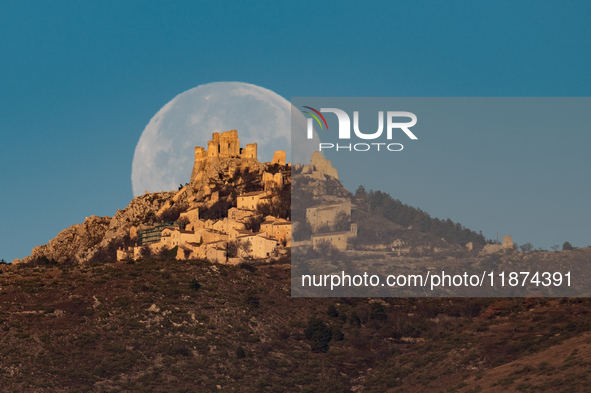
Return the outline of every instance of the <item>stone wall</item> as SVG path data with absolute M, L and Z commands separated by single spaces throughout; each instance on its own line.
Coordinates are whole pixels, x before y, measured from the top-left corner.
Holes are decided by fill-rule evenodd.
M 317 152 L 312 153 L 311 161 L 311 165 L 305 165 L 302 169 L 302 175 L 306 175 L 319 180 L 325 180 L 325 175 L 338 179 L 338 172 L 336 168 L 332 167 L 331 161 L 324 158 L 321 153 Z
M 286 152 L 284 151 L 275 151 L 271 164 L 278 164 L 282 166 L 285 166 L 286 162 Z
M 257 159 L 257 145 L 258 144 L 255 143 L 251 144 L 247 144 L 245 148 L 240 150 L 240 157 L 244 159 Z

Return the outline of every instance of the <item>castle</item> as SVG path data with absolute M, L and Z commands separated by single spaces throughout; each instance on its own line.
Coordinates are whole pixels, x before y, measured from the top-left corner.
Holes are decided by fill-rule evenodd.
M 203 161 L 213 157 L 224 158 L 233 158 L 252 159 L 257 160 L 257 143 L 247 144 L 245 148 L 240 148 L 240 144 L 237 129 L 220 133 L 213 133 L 211 141 L 208 141 L 207 150 L 203 147 L 195 147 L 195 162 Z
M 246 229 L 249 220 L 257 215 L 257 206 L 275 202 L 279 196 L 275 192 L 284 186 L 283 172 L 279 171 L 274 174 L 265 171 L 265 165 L 275 165 L 286 166 L 286 151 L 275 151 L 272 162 L 264 164 L 258 163 L 257 152 L 257 143 L 247 144 L 245 148 L 241 148 L 237 130 L 212 134 L 212 140 L 208 141 L 207 148 L 195 147 L 195 162 L 191 178 L 192 188 L 195 184 L 204 185 L 201 189 L 208 189 L 202 196 L 209 198 L 209 202 L 193 205 L 179 216 L 179 221 L 163 223 L 136 230 L 139 234 L 139 244 L 134 247 L 120 248 L 117 252 L 117 260 L 141 258 L 142 250 L 147 250 L 151 253 L 157 253 L 177 247 L 176 259 L 206 258 L 212 261 L 223 263 L 235 263 L 243 257 L 261 259 L 278 256 L 291 246 L 291 221 L 272 216 L 260 217 L 262 221 L 258 232 Z M 219 179 L 221 173 L 231 177 L 236 168 L 242 166 L 248 168 L 262 177 L 260 182 L 264 189 L 240 194 L 226 213 L 227 217 L 216 220 L 199 218 L 199 209 L 210 205 L 219 200 L 219 193 L 210 189 L 210 178 Z M 165 212 L 182 195 L 187 192 L 188 185 L 179 190 L 171 202 L 167 202 L 159 211 Z M 241 244 L 240 258 L 231 256 L 228 250 L 233 244 Z

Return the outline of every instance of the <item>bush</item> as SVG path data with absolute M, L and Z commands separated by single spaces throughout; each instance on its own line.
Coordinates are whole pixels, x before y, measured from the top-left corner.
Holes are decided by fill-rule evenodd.
M 145 245 L 143 246 L 142 246 L 140 250 L 140 254 L 142 258 L 147 259 L 151 257 L 152 255 L 152 251 L 149 246 Z
M 313 352 L 319 352 L 324 353 L 328 351 L 329 347 L 329 343 L 332 337 L 332 331 L 321 319 L 312 317 L 308 322 L 307 326 L 304 331 L 305 338 L 311 341 L 311 348 Z
M 196 291 L 200 289 L 201 285 L 194 277 L 190 282 L 190 288 Z
M 130 304 L 129 300 L 127 297 L 123 296 L 124 297 L 119 297 L 115 298 L 112 305 L 117 308 L 127 308 Z
M 248 293 L 245 299 L 245 304 L 250 308 L 255 309 L 259 308 L 260 304 L 260 298 L 252 293 Z
M 384 306 L 380 303 L 373 303 L 371 307 L 371 319 L 374 319 L 380 321 L 385 321 L 387 318 L 387 314 L 386 314 Z
M 572 250 L 575 248 L 567 241 L 565 241 L 562 246 L 562 250 Z
M 361 325 L 361 321 L 356 311 L 354 310 L 350 312 L 349 320 L 350 324 L 354 326 L 358 327 Z
M 293 240 L 298 241 L 310 240 L 312 234 L 312 230 L 311 226 L 308 221 L 304 221 L 306 222 L 298 222 L 296 229 L 292 234 Z
M 246 355 L 244 350 L 240 345 L 236 350 L 236 354 L 237 358 L 241 359 L 246 357 Z
M 335 326 L 332 326 L 331 330 L 331 334 L 332 340 L 339 341 L 345 340 L 344 339 L 344 335 L 342 331 L 339 327 Z
M 330 304 L 328 307 L 327 314 L 329 317 L 337 318 L 339 314 L 334 304 Z

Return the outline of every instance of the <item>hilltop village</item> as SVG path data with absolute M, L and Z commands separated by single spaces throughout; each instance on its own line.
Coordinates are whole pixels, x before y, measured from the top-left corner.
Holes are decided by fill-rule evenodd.
M 206 148 L 195 147 L 195 161 L 190 183 L 184 187 L 157 212 L 159 217 L 181 199 L 187 199 L 188 206 L 175 221 L 162 221 L 130 228 L 130 238 L 138 240 L 133 246 L 117 248 L 117 260 L 137 259 L 149 255 L 157 255 L 168 250 L 176 250 L 176 260 L 205 259 L 219 263 L 237 263 L 245 259 L 260 259 L 277 258 L 287 253 L 292 243 L 292 223 L 288 214 L 285 218 L 264 214 L 271 206 L 283 203 L 280 197 L 290 192 L 291 180 L 291 163 L 286 163 L 286 151 L 275 151 L 271 162 L 262 164 L 257 160 L 257 143 L 247 144 L 245 148 L 241 148 L 237 130 L 213 134 Z M 211 186 L 212 168 L 219 172 L 225 172 L 228 177 L 226 184 L 231 186 L 234 174 L 243 170 L 260 174 L 259 182 L 262 189 L 240 193 L 234 199 L 228 194 L 225 199 L 227 209 L 221 212 L 221 217 L 214 219 L 201 217 L 200 212 L 222 201 L 224 197 Z M 345 200 L 335 203 L 313 206 L 306 210 L 306 218 L 313 231 L 322 226 L 331 226 L 344 216 L 349 220 L 351 215 L 351 200 Z M 348 237 L 356 236 L 357 229 L 354 223 L 349 231 L 330 232 L 314 235 L 306 243 L 316 247 L 325 242 L 331 243 L 336 249 L 346 250 Z M 305 176 L 316 179 L 323 179 L 327 175 L 338 179 L 337 170 L 316 151 L 312 157 L 311 164 L 298 169 Z M 193 194 L 187 197 L 190 188 Z
M 258 162 L 258 145 L 253 143 L 241 148 L 237 130 L 213 134 L 206 148 L 196 146 L 192 173 L 189 182 L 177 190 L 148 193 L 135 197 L 129 205 L 111 217 L 92 216 L 62 231 L 47 244 L 35 247 L 30 256 L 12 263 L 42 264 L 46 263 L 79 264 L 109 260 L 134 260 L 156 256 L 179 259 L 206 259 L 213 262 L 234 264 L 244 260 L 272 260 L 289 256 L 292 249 L 324 251 L 327 245 L 340 251 L 352 250 L 361 257 L 367 252 L 387 253 L 391 256 L 420 256 L 463 251 L 485 255 L 512 250 L 516 247 L 510 236 L 504 236 L 502 244 L 485 244 L 484 238 L 456 223 L 433 219 L 424 213 L 378 193 L 374 195 L 375 200 L 371 204 L 364 190 L 351 194 L 340 182 L 337 169 L 317 151 L 313 153 L 308 165 L 286 163 L 286 151 L 275 151 L 271 162 Z M 399 224 L 383 217 L 387 213 Z M 389 202 L 389 207 L 378 205 Z

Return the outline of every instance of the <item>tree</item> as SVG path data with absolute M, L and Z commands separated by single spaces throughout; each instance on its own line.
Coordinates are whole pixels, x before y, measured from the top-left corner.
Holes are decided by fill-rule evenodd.
M 158 252 L 158 258 L 161 259 L 173 258 L 177 255 L 170 255 L 170 252 L 165 244 L 164 244 Z
M 147 245 L 144 245 L 140 250 L 140 254 L 142 258 L 146 259 L 151 257 L 152 256 L 152 252 L 151 248 Z
M 565 241 L 562 246 L 562 250 L 572 250 L 575 248 L 567 241 Z
M 367 193 L 365 187 L 366 186 L 360 185 L 359 186 L 355 192 L 355 197 L 359 198 L 365 201 L 366 201 L 367 195 Z
M 339 314 L 334 304 L 331 304 L 328 306 L 327 315 L 334 318 L 338 317 Z
M 304 331 L 305 338 L 311 341 L 311 348 L 313 352 L 327 352 L 329 348 L 329 343 L 332 338 L 332 331 L 321 319 L 312 317 L 309 321 Z
M 351 325 L 358 327 L 361 325 L 361 322 L 356 310 L 352 310 L 349 317 L 349 321 Z
M 307 221 L 303 222 L 298 222 L 294 232 L 292 234 L 293 240 L 298 241 L 310 240 L 312 233 L 312 229 L 310 223 Z
M 237 257 L 238 253 L 238 243 L 235 241 L 231 241 L 227 243 L 226 254 L 228 258 L 233 258 Z
M 246 240 L 244 241 L 240 241 L 238 244 L 238 248 L 241 257 L 245 257 L 249 255 L 252 251 L 252 244 L 250 240 Z
M 557 243 L 556 245 L 554 245 L 550 248 L 554 251 L 557 251 L 560 247 Z
M 200 283 L 195 279 L 197 278 L 193 278 L 189 283 L 189 284 L 191 288 L 192 289 L 196 291 L 201 287 Z
M 377 239 L 380 240 L 388 233 L 388 231 L 387 229 L 382 227 L 379 227 L 375 229 L 375 234 Z
M 520 246 L 520 249 L 525 253 L 529 252 L 533 249 L 533 245 L 529 242 L 526 243 Z
M 245 229 L 254 232 L 259 232 L 260 228 L 260 226 L 263 222 L 264 220 L 264 216 L 262 215 L 256 215 L 246 219 L 244 223 L 245 225 Z
M 370 315 L 371 319 L 375 319 L 381 321 L 385 321 L 387 318 L 387 314 L 386 314 L 384 306 L 380 303 L 372 303 L 371 308 L 371 313 Z
M 336 217 L 335 222 L 332 228 L 332 231 L 338 232 L 339 231 L 349 231 L 350 229 L 350 216 L 346 214 L 347 213 L 342 211 L 338 213 Z

